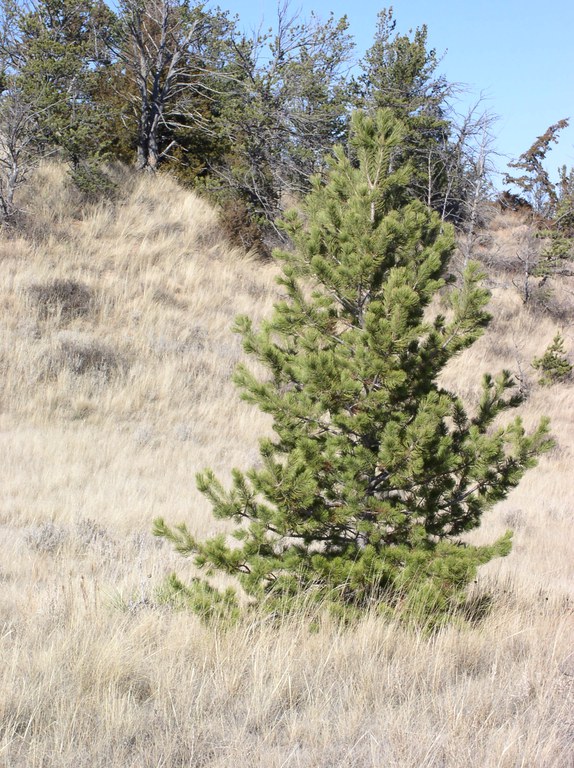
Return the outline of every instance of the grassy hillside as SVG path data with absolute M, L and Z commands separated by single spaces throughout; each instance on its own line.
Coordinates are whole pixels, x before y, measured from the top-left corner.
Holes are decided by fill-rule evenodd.
M 245 622 L 224 633 L 204 626 L 193 616 L 171 611 L 157 603 L 155 590 L 170 570 L 190 576 L 193 569 L 148 533 L 158 514 L 173 522 L 185 519 L 194 533 L 211 533 L 217 526 L 194 486 L 194 472 L 211 465 L 225 479 L 233 466 L 247 467 L 257 460 L 257 439 L 270 428 L 266 417 L 241 403 L 229 376 L 243 353 L 230 328 L 236 313 L 247 313 L 257 320 L 269 314 L 276 295 L 275 268 L 227 247 L 214 211 L 166 177 L 149 179 L 118 172 L 119 202 L 81 210 L 58 167 L 44 166 L 26 193 L 27 220 L 18 234 L 0 233 L 0 742 L 0 766 L 8 768 L 164 768 L 241 766 L 330 768 L 399 766 L 574 767 L 574 542 L 572 535 L 574 428 L 574 384 L 540 388 L 530 364 L 560 328 L 572 352 L 574 332 L 568 317 L 569 285 L 553 301 L 562 308 L 559 325 L 548 312 L 525 310 L 516 289 L 515 256 L 529 234 L 527 222 L 509 215 L 493 217 L 481 255 L 489 265 L 494 322 L 486 335 L 447 370 L 447 383 L 471 401 L 478 394 L 480 372 L 507 367 L 520 374 L 530 394 L 523 411 L 528 424 L 548 413 L 558 446 L 486 520 L 474 538 L 489 541 L 509 527 L 515 530 L 513 554 L 484 568 L 475 589 L 495 594 L 491 613 L 475 628 L 450 627 L 431 638 L 370 616 L 348 631 L 325 619 L 313 633 L 304 620 Z

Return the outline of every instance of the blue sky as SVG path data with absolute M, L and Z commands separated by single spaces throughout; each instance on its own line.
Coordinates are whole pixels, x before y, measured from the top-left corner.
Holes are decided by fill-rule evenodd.
M 378 11 L 392 4 L 398 31 L 402 33 L 427 23 L 430 46 L 444 54 L 440 70 L 449 81 L 468 85 L 471 91 L 464 95 L 461 107 L 474 102 L 481 93 L 485 96 L 484 108 L 499 117 L 494 127 L 496 149 L 502 155 L 497 160 L 498 167 L 504 171 L 507 158 L 518 157 L 550 126 L 562 118 L 572 118 L 570 126 L 561 133 L 559 142 L 548 155 L 547 167 L 553 176 L 560 165 L 574 166 L 574 0 L 481 0 L 395 0 L 387 5 L 371 0 L 292 0 L 290 8 L 308 16 L 313 9 L 321 18 L 327 18 L 330 10 L 338 17 L 347 14 L 359 56 L 371 45 Z M 258 27 L 263 18 L 265 27 L 271 26 L 276 18 L 277 1 L 273 0 L 219 0 L 219 6 L 239 16 L 241 23 L 247 30 Z

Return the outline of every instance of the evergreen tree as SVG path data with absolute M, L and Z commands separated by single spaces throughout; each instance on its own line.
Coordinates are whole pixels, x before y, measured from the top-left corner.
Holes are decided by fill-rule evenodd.
M 458 114 L 454 106 L 457 87 L 439 74 L 440 56 L 429 46 L 427 25 L 423 25 L 405 34 L 397 31 L 397 23 L 391 7 L 379 12 L 373 43 L 361 63 L 363 72 L 359 80 L 359 104 L 368 111 L 389 107 L 407 128 L 401 150 L 402 161 L 411 160 L 414 170 L 410 185 L 413 195 L 438 212 L 445 220 L 472 230 L 476 224 L 477 204 L 484 199 L 489 173 L 488 146 L 493 118 L 488 113 L 479 111 L 481 100 L 465 114 Z
M 543 283 L 547 278 L 555 278 L 573 275 L 572 262 L 574 258 L 574 169 L 567 170 L 565 165 L 559 171 L 559 181 L 557 185 L 549 185 L 554 193 L 553 212 L 551 220 L 545 220 L 538 234 L 545 242 L 536 266 L 536 275 L 541 278 Z
M 21 16 L 21 41 L 19 51 L 21 57 L 20 78 L 24 88 L 45 114 L 44 131 L 47 141 L 62 148 L 75 167 L 89 151 L 96 154 L 105 134 L 105 119 L 91 97 L 101 71 L 107 60 L 100 41 L 101 27 L 112 23 L 112 14 L 101 4 L 87 0 L 41 0 L 32 11 Z
M 530 279 L 538 278 L 536 294 L 546 308 L 552 310 L 548 303 L 553 291 L 553 279 L 573 275 L 572 262 L 574 258 L 574 169 L 560 168 L 558 183 L 553 182 L 545 166 L 547 155 L 559 138 L 560 132 L 568 126 L 569 121 L 564 119 L 551 126 L 535 140 L 531 147 L 516 160 L 509 163 L 509 167 L 522 171 L 520 176 L 505 175 L 505 183 L 516 186 L 523 197 L 518 197 L 508 192 L 504 192 L 501 199 L 514 200 L 531 208 L 533 228 L 537 237 L 543 240 L 543 248 L 527 248 L 523 256 L 519 256 L 524 275 L 522 291 L 524 303 L 528 303 L 533 295 Z
M 563 337 L 558 333 L 554 337 L 552 342 L 545 351 L 542 356 L 533 360 L 532 364 L 535 369 L 539 371 L 539 383 L 543 386 L 550 386 L 557 383 L 565 381 L 570 378 L 573 368 L 566 355 Z
M 450 88 L 445 78 L 436 74 L 440 61 L 435 50 L 428 47 L 428 29 L 425 24 L 408 34 L 401 34 L 396 31 L 397 24 L 392 8 L 384 9 L 379 13 L 373 44 L 367 52 L 363 61 L 364 74 L 361 79 L 365 101 L 380 108 L 390 107 L 408 125 L 413 120 L 413 127 L 418 126 L 422 129 L 431 129 L 437 127 L 437 117 L 440 126 L 441 107 Z
M 172 528 L 157 519 L 154 532 L 171 540 L 182 554 L 195 556 L 195 563 L 209 572 L 215 569 L 237 577 L 251 599 L 281 610 L 313 597 L 348 611 L 370 605 L 441 614 L 457 605 L 479 564 L 510 551 L 509 534 L 487 547 L 462 544 L 460 537 L 479 525 L 483 511 L 505 497 L 550 442 L 546 420 L 529 436 L 518 417 L 507 426 L 499 426 L 499 415 L 519 403 L 509 372 L 485 377 L 477 413 L 468 416 L 460 399 L 437 382 L 446 363 L 480 336 L 489 320 L 485 308 L 488 298 L 476 265 L 469 266 L 462 287 L 446 289 L 445 269 L 454 247 L 453 231 L 432 211 L 406 194 L 413 169 L 396 161 L 405 129 L 389 109 L 370 117 L 357 112 L 352 119 L 352 162 L 337 148 L 325 181 L 317 177 L 300 213 L 289 214 L 285 224 L 296 250 L 277 254 L 284 264 L 281 282 L 287 298 L 277 303 L 273 317 L 257 331 L 246 316 L 236 320 L 246 352 L 258 359 L 269 373 L 261 380 L 242 365 L 235 377 L 244 399 L 273 416 L 274 436 L 260 442 L 261 464 L 245 473 L 234 469 L 232 489 L 226 491 L 210 469 L 197 475 L 198 486 L 211 502 L 215 516 L 235 522 L 235 544 L 222 535 L 200 542 L 182 525 Z M 214 611 L 231 600 L 199 579 L 186 590 L 200 610 Z M 444 288 L 450 305 L 446 316 L 430 313 L 430 301 Z

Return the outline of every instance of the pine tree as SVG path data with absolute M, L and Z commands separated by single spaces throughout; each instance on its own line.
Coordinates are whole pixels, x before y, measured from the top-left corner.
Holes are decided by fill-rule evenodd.
M 410 161 L 415 169 L 410 183 L 413 194 L 441 214 L 442 218 L 471 232 L 475 227 L 479 204 L 484 198 L 490 170 L 489 157 L 493 117 L 481 109 L 481 99 L 461 115 L 454 107 L 459 86 L 450 82 L 439 72 L 442 56 L 430 46 L 427 24 L 405 33 L 398 32 L 393 7 L 379 11 L 373 42 L 361 62 L 362 74 L 358 79 L 359 105 L 368 110 L 390 108 L 406 127 L 406 134 L 401 146 L 401 159 Z
M 477 266 L 470 265 L 461 288 L 447 288 L 445 270 L 454 246 L 453 231 L 422 203 L 406 196 L 412 168 L 395 163 L 405 129 L 389 109 L 370 117 L 358 112 L 352 119 L 352 162 L 337 148 L 325 181 L 317 177 L 300 213 L 289 214 L 285 224 L 296 249 L 278 254 L 284 265 L 281 281 L 286 298 L 276 304 L 273 317 L 256 331 L 246 316 L 236 321 L 246 351 L 266 367 L 269 376 L 261 380 L 242 365 L 234 377 L 244 399 L 272 415 L 274 435 L 260 442 L 261 464 L 245 473 L 234 469 L 232 489 L 226 490 L 210 469 L 197 475 L 198 486 L 212 504 L 214 516 L 235 522 L 234 543 L 222 535 L 200 542 L 182 525 L 173 528 L 157 519 L 154 532 L 171 540 L 182 554 L 194 555 L 196 565 L 208 572 L 218 570 L 237 577 L 252 601 L 280 610 L 314 598 L 347 611 L 377 605 L 384 609 L 440 614 L 456 607 L 479 564 L 510 551 L 510 534 L 488 546 L 463 545 L 459 537 L 478 526 L 484 511 L 507 495 L 550 442 L 546 420 L 528 436 L 519 418 L 502 427 L 497 416 L 520 403 L 509 372 L 485 377 L 477 413 L 468 416 L 460 399 L 437 382 L 446 363 L 480 336 L 489 319 L 485 309 L 488 298 Z M 185 589 L 201 611 L 217 611 L 229 603 L 229 591 L 222 595 L 200 579 Z M 430 302 L 441 291 L 450 305 L 447 314 L 431 317 Z

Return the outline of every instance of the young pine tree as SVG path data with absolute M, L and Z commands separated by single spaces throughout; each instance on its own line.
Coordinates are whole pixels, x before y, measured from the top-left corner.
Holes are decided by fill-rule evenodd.
M 358 112 L 351 123 L 354 164 L 337 148 L 325 181 L 316 178 L 301 212 L 289 215 L 285 224 L 296 250 L 282 253 L 284 300 L 276 304 L 273 317 L 257 331 L 246 316 L 236 320 L 246 352 L 259 360 L 269 373 L 262 381 L 241 366 L 234 377 L 245 399 L 273 416 L 274 435 L 260 442 L 261 464 L 245 473 L 235 469 L 231 490 L 226 490 L 209 469 L 197 476 L 198 487 L 212 503 L 214 516 L 235 522 L 234 543 L 223 535 L 199 542 L 183 525 L 172 528 L 157 519 L 154 532 L 171 540 L 182 554 L 193 555 L 199 568 L 235 575 L 251 600 L 281 611 L 313 598 L 347 609 L 375 606 L 426 613 L 452 610 L 480 564 L 510 551 L 509 534 L 488 547 L 463 544 L 459 536 L 478 526 L 483 511 L 506 496 L 549 443 L 546 421 L 528 436 L 518 418 L 506 426 L 498 426 L 498 415 L 519 403 L 509 374 L 485 378 L 477 413 L 469 416 L 457 396 L 441 387 L 437 378 L 449 359 L 478 339 L 489 319 L 484 309 L 488 298 L 476 266 L 469 267 L 462 287 L 448 291 L 447 317 L 428 312 L 431 299 L 446 286 L 445 268 L 454 246 L 453 231 L 421 203 L 405 197 L 412 169 L 395 164 L 404 128 L 389 109 L 370 118 Z M 186 590 L 201 610 L 213 611 L 229 603 L 229 592 L 222 595 L 199 579 Z
M 539 383 L 543 386 L 550 386 L 557 383 L 565 381 L 570 378 L 573 368 L 566 355 L 564 344 L 564 339 L 560 333 L 554 336 L 553 342 L 547 348 L 542 356 L 533 360 L 532 365 L 535 369 L 539 371 Z

